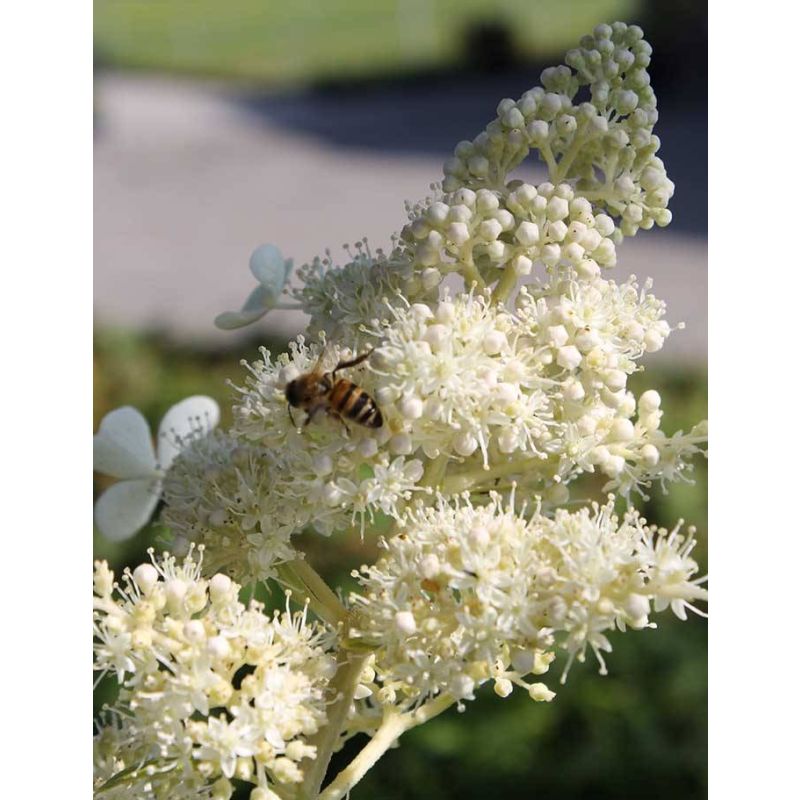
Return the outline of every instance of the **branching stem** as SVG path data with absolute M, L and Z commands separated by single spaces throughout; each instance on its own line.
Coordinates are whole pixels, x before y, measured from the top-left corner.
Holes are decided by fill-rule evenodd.
M 297 558 L 278 567 L 279 580 L 286 586 L 299 594 L 301 600 L 307 600 L 312 611 L 334 627 L 347 620 L 347 612 L 338 597 L 305 558 Z
M 339 666 L 330 686 L 332 702 L 328 709 L 328 722 L 308 743 L 317 747 L 316 756 L 307 770 L 301 789 L 300 796 L 311 800 L 318 797 L 331 757 L 338 742 L 340 734 L 345 722 L 362 672 L 368 655 L 356 655 L 346 650 L 341 650 L 339 658 Z
M 379 728 L 370 741 L 349 764 L 337 776 L 321 794 L 318 800 L 339 800 L 347 795 L 351 790 L 386 752 L 403 733 L 428 721 L 454 704 L 455 699 L 448 695 L 440 695 L 412 712 L 399 713 L 393 709 L 388 709 Z

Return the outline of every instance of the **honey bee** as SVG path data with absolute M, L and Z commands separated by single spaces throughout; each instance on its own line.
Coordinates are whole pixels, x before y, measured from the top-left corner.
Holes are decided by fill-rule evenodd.
M 320 411 L 324 411 L 329 415 L 340 420 L 347 427 L 345 419 L 369 428 L 380 428 L 383 423 L 382 415 L 372 397 L 363 389 L 353 382 L 343 378 L 337 378 L 337 371 L 358 365 L 368 358 L 371 350 L 349 361 L 339 362 L 332 372 L 324 372 L 321 367 L 323 352 L 312 370 L 289 382 L 285 390 L 289 414 L 293 424 L 292 407 L 303 409 L 307 415 L 303 426 L 307 426 Z

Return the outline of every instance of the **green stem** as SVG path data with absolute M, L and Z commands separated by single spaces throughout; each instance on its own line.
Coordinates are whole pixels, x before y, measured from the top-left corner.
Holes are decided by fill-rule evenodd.
M 347 618 L 347 612 L 338 597 L 305 559 L 299 558 L 278 566 L 278 575 L 281 583 L 301 595 L 301 599 L 308 601 L 310 607 L 319 617 L 335 627 L 340 623 L 344 623 Z
M 556 176 L 558 175 L 558 166 L 556 162 L 551 148 L 549 143 L 546 143 L 539 147 L 539 151 L 547 164 L 550 181 L 554 184 L 557 184 Z
M 443 494 L 453 494 L 474 488 L 478 485 L 493 481 L 499 478 L 517 473 L 529 471 L 533 468 L 541 471 L 547 464 L 548 460 L 532 457 L 528 457 L 520 459 L 515 459 L 488 469 L 481 468 L 472 470 L 468 470 L 450 475 L 443 483 Z
M 471 285 L 474 284 L 478 292 L 483 292 L 486 288 L 486 284 L 474 263 L 472 256 L 472 247 L 468 243 L 459 254 L 459 260 L 463 268 L 463 273 L 467 290 L 471 290 Z
M 347 651 L 340 651 L 338 668 L 329 688 L 332 695 L 329 707 L 327 724 L 308 743 L 316 747 L 316 756 L 307 771 L 301 789 L 300 796 L 309 800 L 317 798 L 331 758 L 348 714 L 365 662 L 370 655 L 356 656 Z
M 517 275 L 512 268 L 507 262 L 501 278 L 492 291 L 492 303 L 499 304 L 505 302 L 508 297 L 516 286 L 517 282 Z
M 449 454 L 443 453 L 427 465 L 423 479 L 419 482 L 421 486 L 430 487 L 436 489 L 440 488 L 445 475 L 450 458 Z
M 558 162 L 556 172 L 551 181 L 555 184 L 562 182 L 567 176 L 569 169 L 588 137 L 586 135 L 586 123 L 583 123 L 573 139 L 569 149 L 563 153 L 561 158 Z
M 336 777 L 320 796 L 318 800 L 339 800 L 347 795 L 366 773 L 385 753 L 403 733 L 428 721 L 450 707 L 456 701 L 448 695 L 441 695 L 414 711 L 400 714 L 390 708 L 386 713 L 380 727 L 370 741 L 349 764 Z

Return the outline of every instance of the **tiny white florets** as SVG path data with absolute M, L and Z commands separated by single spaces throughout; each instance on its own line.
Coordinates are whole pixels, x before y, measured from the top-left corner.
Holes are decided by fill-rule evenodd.
M 476 193 L 465 188 L 410 209 L 411 222 L 401 232 L 405 247 L 415 262 L 446 274 L 455 272 L 461 274 L 468 286 L 477 273 L 490 283 L 494 270 L 498 276 L 512 271 L 512 281 L 530 273 L 536 263 L 552 269 L 560 264 L 572 266 L 580 277 L 590 279 L 599 275 L 601 267 L 611 267 L 617 262 L 613 236 L 616 226 L 606 214 L 595 215 L 590 202 L 576 194 L 571 185 L 546 183 L 536 186 L 519 182 L 506 191 L 479 189 Z
M 294 297 L 300 301 L 302 309 L 310 317 L 308 329 L 309 336 L 316 337 L 321 333 L 341 345 L 359 349 L 369 340 L 362 333 L 362 326 L 374 324 L 389 317 L 391 307 L 408 299 L 421 301 L 436 297 L 441 276 L 434 270 L 417 270 L 407 255 L 396 249 L 388 255 L 379 250 L 373 255 L 366 241 L 356 243 L 356 252 L 346 249 L 350 259 L 344 266 L 334 266 L 331 255 L 315 259 L 296 272 L 303 286 L 293 290 Z
M 350 596 L 357 619 L 350 636 L 376 648 L 375 667 L 380 682 L 412 703 L 444 691 L 459 699 L 471 699 L 476 686 L 493 678 L 502 697 L 514 683 L 526 687 L 537 700 L 552 699 L 546 690 L 526 684 L 525 675 L 543 673 L 554 656 L 554 646 L 569 652 L 565 675 L 574 657 L 582 660 L 588 647 L 595 653 L 605 673 L 602 652 L 612 649 L 605 632 L 617 628 L 647 628 L 653 602 L 657 611 L 669 605 L 683 619 L 692 602 L 707 596 L 695 576 L 698 565 L 691 559 L 692 537 L 648 528 L 634 511 L 621 520 L 613 514 L 613 502 L 571 513 L 559 509 L 551 519 L 538 511 L 516 513 L 495 495 L 487 506 L 475 507 L 466 499 L 408 512 L 401 532 L 385 543 L 387 553 L 374 565 L 356 573 L 363 592 Z
M 295 530 L 309 525 L 325 534 L 354 525 L 362 525 L 378 511 L 395 515 L 416 489 L 423 472 L 421 460 L 391 451 L 386 445 L 396 427 L 390 419 L 378 430 L 368 429 L 321 414 L 309 425 L 298 430 L 289 414 L 285 392 L 288 381 L 315 368 L 320 350 L 309 349 L 301 338 L 290 346 L 290 354 L 284 354 L 274 361 L 266 351 L 263 360 L 252 365 L 245 386 L 240 388 L 240 402 L 234 406 L 235 419 L 232 433 L 240 440 L 267 449 L 281 466 L 268 488 L 269 502 L 280 504 L 285 514 L 291 517 Z M 372 371 L 365 366 L 346 375 L 374 397 L 380 397 L 379 386 Z M 325 353 L 326 368 L 331 369 L 341 360 L 352 356 L 352 352 L 331 345 Z M 300 411 L 298 423 L 304 422 L 304 412 Z
M 122 786 L 150 791 L 152 797 L 163 797 L 183 783 L 205 792 L 219 780 L 242 779 L 265 787 L 267 782 L 292 783 L 303 779 L 301 760 L 314 755 L 304 741 L 326 722 L 325 687 L 334 670 L 331 635 L 318 625 L 306 622 L 305 612 L 266 615 L 258 602 L 246 607 L 238 601 L 239 585 L 219 573 L 209 581 L 200 577 L 201 561 L 190 554 L 182 563 L 166 555 L 123 575 L 123 583 L 107 592 L 110 571 L 103 561 L 95 565 L 95 669 L 117 673 L 121 694 L 98 737 L 100 784 L 110 771 L 130 770 Z
M 272 451 L 233 438 L 228 434 L 218 431 L 191 443 L 172 464 L 165 477 L 163 485 L 164 506 L 161 519 L 176 538 L 172 549 L 179 550 L 191 542 L 205 545 L 204 564 L 210 573 L 222 571 L 244 584 L 275 577 L 276 566 L 297 556 L 288 539 L 298 528 L 296 516 L 271 489 L 285 474 L 281 463 Z

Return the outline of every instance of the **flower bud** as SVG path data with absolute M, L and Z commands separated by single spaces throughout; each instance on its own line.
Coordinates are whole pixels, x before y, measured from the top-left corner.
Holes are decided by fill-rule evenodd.
M 647 390 L 639 397 L 638 406 L 640 410 L 646 413 L 658 410 L 661 404 L 661 398 L 658 392 L 654 390 Z
M 395 614 L 395 623 L 398 629 L 405 635 L 411 635 L 415 633 L 417 628 L 416 622 L 413 614 L 409 611 L 400 611 Z
M 517 276 L 524 276 L 531 273 L 533 265 L 531 259 L 523 255 L 517 255 L 512 261 L 510 266 L 514 271 Z
M 532 222 L 527 221 L 523 221 L 518 227 L 515 233 L 515 237 L 522 245 L 529 246 L 535 245 L 539 240 L 540 235 L 538 225 Z
M 145 563 L 137 566 L 133 572 L 133 577 L 137 586 L 144 595 L 148 595 L 158 580 L 158 572 L 152 564 Z
M 412 395 L 407 395 L 398 403 L 398 409 L 403 416 L 407 419 L 413 420 L 422 417 L 424 409 L 422 399 Z
M 471 238 L 468 226 L 463 222 L 453 222 L 448 226 L 446 231 L 448 239 L 458 245 L 462 245 Z
M 550 702 L 556 696 L 554 692 L 548 689 L 548 687 L 543 683 L 535 683 L 529 687 L 529 695 L 531 699 L 537 702 Z
M 556 360 L 559 366 L 569 370 L 574 370 L 580 365 L 582 358 L 580 351 L 574 345 L 570 345 L 559 348 Z
M 648 443 L 643 446 L 640 452 L 642 460 L 646 465 L 652 467 L 657 465 L 660 459 L 660 454 L 657 448 L 653 445 Z

